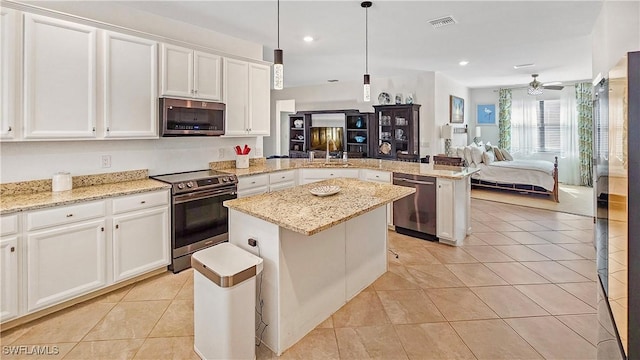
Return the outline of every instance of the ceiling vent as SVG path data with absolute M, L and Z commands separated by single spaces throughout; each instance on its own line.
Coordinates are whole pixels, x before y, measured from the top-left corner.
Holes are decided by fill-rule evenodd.
M 451 16 L 447 16 L 445 17 L 439 18 L 427 21 L 435 28 L 438 28 L 446 26 L 455 24 L 457 23 L 455 19 Z

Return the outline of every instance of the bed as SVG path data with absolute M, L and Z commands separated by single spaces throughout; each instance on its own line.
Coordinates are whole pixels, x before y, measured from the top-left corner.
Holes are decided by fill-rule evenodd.
M 472 185 L 475 187 L 481 187 L 539 194 L 548 194 L 555 202 L 559 202 L 558 177 L 558 158 L 555 156 L 555 162 L 540 160 L 522 160 L 516 159 L 509 161 L 496 161 L 489 164 L 481 163 L 475 166 L 482 170 L 472 175 Z

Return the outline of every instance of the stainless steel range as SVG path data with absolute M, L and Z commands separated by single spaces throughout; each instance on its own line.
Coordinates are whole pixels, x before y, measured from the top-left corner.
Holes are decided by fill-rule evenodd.
M 172 212 L 171 216 L 172 262 L 168 269 L 176 273 L 190 267 L 191 254 L 196 251 L 228 240 L 228 209 L 223 206 L 223 201 L 237 198 L 237 176 L 211 170 L 196 171 L 154 176 L 152 178 L 172 185 Z

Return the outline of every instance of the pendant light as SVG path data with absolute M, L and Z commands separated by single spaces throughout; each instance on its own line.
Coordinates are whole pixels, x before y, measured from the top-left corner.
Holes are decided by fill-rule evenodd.
M 283 90 L 283 52 L 280 48 L 279 39 L 279 0 L 277 0 L 277 47 L 274 51 L 274 90 Z
M 362 1 L 361 5 L 365 10 L 365 71 L 363 85 L 363 98 L 365 102 L 369 102 L 371 100 L 370 91 L 370 76 L 368 72 L 368 8 L 372 6 L 372 1 Z

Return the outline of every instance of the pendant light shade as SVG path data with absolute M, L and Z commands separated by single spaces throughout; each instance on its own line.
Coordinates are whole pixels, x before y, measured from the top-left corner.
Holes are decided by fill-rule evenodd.
M 370 87 L 370 76 L 368 72 L 368 8 L 372 6 L 372 1 L 365 1 L 360 4 L 365 10 L 365 72 L 363 82 L 363 100 L 368 103 L 371 99 L 370 92 L 371 94 Z
M 282 90 L 283 88 L 284 77 L 283 58 L 283 52 L 280 48 L 279 41 L 279 0 L 277 2 L 277 49 L 274 50 L 274 66 L 273 70 L 274 80 L 274 90 Z

